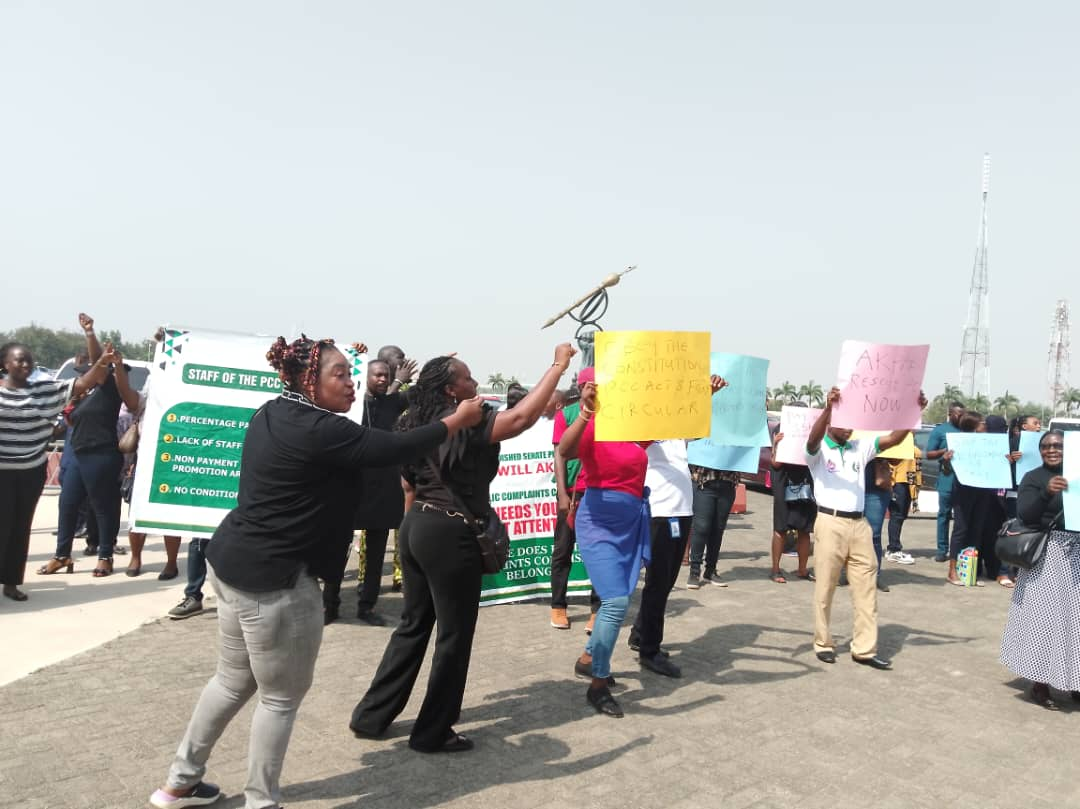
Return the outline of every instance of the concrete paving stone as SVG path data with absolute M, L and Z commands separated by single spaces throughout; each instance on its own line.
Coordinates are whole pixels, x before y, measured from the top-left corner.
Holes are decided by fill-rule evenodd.
M 285 801 L 291 809 L 531 806 L 722 807 L 964 806 L 995 807 L 1080 805 L 1072 767 L 1080 733 L 1073 705 L 1051 714 L 1029 704 L 1017 679 L 996 661 L 1010 593 L 994 585 L 967 590 L 943 585 L 944 567 L 932 563 L 933 521 L 916 519 L 905 524 L 905 545 L 918 556 L 911 569 L 886 564 L 882 574 L 894 589 L 879 598 L 881 652 L 894 658 L 895 670 L 884 674 L 856 666 L 846 657 L 851 629 L 849 594 L 838 589 L 832 622 L 841 658 L 834 667 L 818 663 L 811 652 L 811 585 L 794 579 L 780 586 L 767 580 L 770 503 L 752 492 L 750 514 L 733 518 L 720 559 L 720 573 L 732 586 L 687 592 L 684 572 L 669 604 L 665 643 L 685 673 L 678 681 L 641 671 L 622 634 L 612 663 L 626 717 L 617 721 L 596 715 L 584 702 L 585 681 L 572 677 L 572 665 L 585 643 L 586 600 L 574 600 L 569 633 L 549 628 L 547 601 L 482 609 L 460 727 L 478 743 L 475 752 L 458 756 L 420 756 L 404 744 L 426 686 L 426 663 L 411 701 L 384 741 L 356 741 L 346 728 L 349 713 L 369 683 L 391 632 L 346 619 L 327 628 L 312 690 L 301 708 L 284 772 Z M 194 704 L 216 662 L 216 617 L 211 613 L 180 622 L 159 619 L 0 687 L 0 807 L 140 807 L 163 778 Z M 252 702 L 239 713 L 216 747 L 207 776 L 228 793 L 222 809 L 241 807 Z M 390 618 L 400 610 L 400 595 L 385 593 L 378 608 Z M 973 790 L 956 774 L 991 774 Z M 1026 762 L 1017 772 L 996 776 L 1002 761 Z M 56 762 L 67 762 L 69 772 L 58 779 Z M 32 601 L 49 598 L 38 586 Z

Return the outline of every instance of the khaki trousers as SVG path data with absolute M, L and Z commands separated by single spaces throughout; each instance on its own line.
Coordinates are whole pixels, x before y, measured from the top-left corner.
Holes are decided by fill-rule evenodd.
M 814 644 L 815 652 L 834 651 L 834 641 L 830 631 L 831 606 L 841 571 L 846 566 L 854 613 L 853 637 L 850 651 L 855 658 L 866 658 L 874 656 L 877 650 L 877 598 L 876 581 L 878 566 L 872 540 L 871 527 L 865 518 L 856 519 L 842 518 L 819 512 L 815 525 L 814 561 L 816 580 L 814 595 L 814 615 L 815 623 Z

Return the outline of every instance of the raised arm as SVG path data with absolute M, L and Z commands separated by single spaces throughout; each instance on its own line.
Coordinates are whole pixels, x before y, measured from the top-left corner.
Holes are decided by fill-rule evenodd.
M 123 363 L 122 355 L 118 352 L 114 352 L 114 360 L 113 367 L 117 388 L 122 400 L 132 414 L 136 414 L 140 404 L 140 400 L 139 393 L 131 387 L 126 368 Z
M 85 394 L 105 381 L 109 372 L 109 366 L 115 358 L 111 344 L 106 344 L 104 351 L 87 372 L 75 380 L 72 387 L 72 397 L 76 398 Z
M 555 347 L 555 361 L 541 379 L 513 409 L 500 412 L 496 415 L 490 442 L 494 443 L 517 436 L 533 425 L 540 417 L 576 351 L 568 342 Z
M 582 437 L 592 418 L 597 406 L 597 391 L 595 383 L 588 382 L 581 388 L 580 409 L 579 415 L 563 434 L 559 444 L 559 451 L 564 459 L 573 459 L 578 457 L 578 450 Z
M 784 437 L 782 432 L 777 431 L 773 437 L 772 446 L 772 452 L 770 462 L 771 466 L 774 470 L 778 470 L 783 467 L 783 463 L 777 461 L 777 447 Z
M 806 451 L 812 455 L 817 453 L 831 421 L 831 416 L 833 405 L 840 400 L 840 389 L 834 386 L 827 394 L 825 405 L 814 424 L 807 438 Z
M 90 363 L 96 363 L 103 353 L 103 349 L 96 335 L 94 328 L 94 319 L 85 313 L 79 313 L 78 318 L 80 326 L 83 330 L 86 341 L 86 347 Z

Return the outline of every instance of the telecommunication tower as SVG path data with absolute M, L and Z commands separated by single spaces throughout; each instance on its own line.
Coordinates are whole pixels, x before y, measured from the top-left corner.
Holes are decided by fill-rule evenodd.
M 980 231 L 971 278 L 967 318 L 963 332 L 960 367 L 960 387 L 965 396 L 970 397 L 982 394 L 989 398 L 990 344 L 988 285 L 988 202 L 990 171 L 990 154 L 984 154 L 982 180 L 982 205 Z
M 1059 404 L 1064 403 L 1067 391 L 1069 390 L 1068 379 L 1070 372 L 1070 332 L 1068 306 L 1067 300 L 1058 300 L 1053 318 L 1049 351 L 1048 376 L 1052 414 L 1056 415 Z

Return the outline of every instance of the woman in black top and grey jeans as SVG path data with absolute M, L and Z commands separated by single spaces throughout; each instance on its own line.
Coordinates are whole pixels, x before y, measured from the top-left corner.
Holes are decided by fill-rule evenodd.
M 153 806 L 178 808 L 211 803 L 221 795 L 217 787 L 201 781 L 210 752 L 232 717 L 258 689 L 260 699 L 253 716 L 246 797 L 246 809 L 278 807 L 280 772 L 298 707 L 311 683 L 323 629 L 322 602 L 316 578 L 338 575 L 351 535 L 356 476 L 360 467 L 389 465 L 422 455 L 481 418 L 480 399 L 465 400 L 441 419 L 408 432 L 395 434 L 369 430 L 337 414 L 349 411 L 355 396 L 348 362 L 330 341 L 315 342 L 304 337 L 289 345 L 280 337 L 266 355 L 284 383 L 283 395 L 265 404 L 252 416 L 243 448 L 237 505 L 222 521 L 207 549 L 206 557 L 215 574 L 220 642 L 218 669 L 203 691 L 163 787 L 151 796 Z

